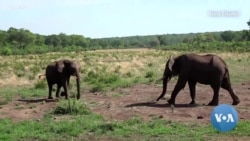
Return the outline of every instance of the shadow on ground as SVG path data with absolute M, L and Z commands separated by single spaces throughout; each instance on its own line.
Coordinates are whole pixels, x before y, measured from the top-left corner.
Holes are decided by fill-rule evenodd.
M 165 102 L 165 104 L 154 102 L 141 102 L 139 103 L 135 103 L 124 106 L 127 107 L 142 107 L 140 106 L 155 107 L 159 108 L 163 107 L 161 108 L 171 107 L 171 106 L 170 104 L 166 104 Z M 184 108 L 195 107 L 206 106 L 206 105 L 190 104 L 175 104 L 174 107 L 177 108 Z
M 16 100 L 19 101 L 29 103 L 33 103 L 46 102 L 56 102 L 59 100 L 57 99 L 51 99 L 41 98 L 39 99 L 20 99 Z

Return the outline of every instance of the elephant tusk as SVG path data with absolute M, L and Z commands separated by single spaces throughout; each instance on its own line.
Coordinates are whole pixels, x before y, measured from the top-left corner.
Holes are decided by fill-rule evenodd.
M 45 74 L 42 74 L 38 75 L 38 78 L 40 79 L 45 76 Z

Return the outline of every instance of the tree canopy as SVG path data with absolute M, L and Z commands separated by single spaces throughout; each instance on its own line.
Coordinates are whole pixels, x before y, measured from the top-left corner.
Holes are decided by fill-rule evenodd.
M 162 48 L 182 50 L 187 49 L 212 49 L 237 50 L 249 51 L 250 34 L 250 30 L 234 31 L 211 32 L 199 33 L 177 34 L 148 35 L 142 36 L 116 37 L 95 39 L 85 37 L 82 35 L 78 35 L 74 34 L 70 35 L 63 33 L 48 35 L 42 35 L 33 33 L 27 29 L 22 28 L 18 29 L 11 27 L 6 31 L 0 29 L 0 54 L 19 54 L 21 49 L 22 52 L 38 53 L 54 51 L 59 51 L 80 50 L 98 49 L 115 48 L 156 48 L 160 47 Z M 19 53 L 12 53 L 14 49 L 17 52 L 19 49 Z M 250 21 L 248 22 L 249 26 Z

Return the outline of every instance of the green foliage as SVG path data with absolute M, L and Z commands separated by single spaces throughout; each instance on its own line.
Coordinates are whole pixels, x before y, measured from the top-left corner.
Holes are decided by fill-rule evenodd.
M 39 80 L 36 82 L 34 87 L 36 88 L 34 89 L 45 89 L 47 87 L 47 83 L 45 79 L 41 79 L 43 80 Z
M 84 37 L 83 35 L 68 35 L 64 33 L 49 35 L 45 36 L 43 35 L 35 34 L 26 29 L 17 29 L 12 27 L 5 31 L 0 31 L 0 46 L 4 46 L 0 50 L 0 54 L 5 55 L 38 54 L 50 52 L 54 52 L 59 50 L 63 52 L 72 51 L 80 51 L 102 49 L 107 49 L 114 48 L 118 49 L 123 48 L 165 48 L 175 50 L 187 50 L 191 51 L 195 49 L 195 50 L 206 51 L 218 50 L 225 51 L 237 51 L 241 52 L 250 51 L 249 46 L 250 37 L 250 33 L 248 30 L 236 31 L 211 32 L 201 33 L 177 34 L 150 35 L 144 36 L 117 37 L 109 38 L 92 39 Z
M 221 37 L 224 41 L 229 42 L 229 41 L 233 41 L 234 37 L 235 39 L 235 34 L 231 31 L 225 31 L 221 33 Z
M 117 67 L 115 70 L 115 73 L 111 72 L 109 72 L 104 68 L 101 70 L 96 69 L 96 71 L 89 71 L 84 79 L 85 82 L 89 84 L 91 88 L 90 89 L 91 92 L 97 92 L 104 91 L 117 88 L 118 87 L 128 87 L 136 83 L 140 81 L 134 81 L 134 77 L 131 76 L 133 76 L 131 73 L 131 72 L 126 73 L 125 76 L 119 75 L 118 71 L 120 68 L 121 67 Z
M 13 53 L 11 48 L 7 47 L 6 47 L 1 50 L 1 54 L 6 55 L 12 55 Z
M 68 114 L 74 115 L 81 114 L 90 114 L 90 111 L 82 101 L 78 100 L 77 101 L 74 97 L 74 99 L 62 100 L 60 100 L 53 113 L 56 114 L 63 114 L 61 115 Z
M 154 72 L 152 71 L 147 71 L 145 77 L 146 78 L 152 78 L 154 76 Z
M 33 33 L 32 33 L 28 30 L 22 28 L 20 29 L 16 29 L 12 27 L 10 27 L 7 32 L 8 36 L 7 41 L 8 39 L 8 42 L 15 46 L 20 47 L 18 48 L 23 48 L 28 45 L 33 43 L 35 39 L 35 37 Z
M 148 121 L 144 121 L 138 118 L 134 118 L 122 121 L 105 121 L 101 116 L 92 114 L 86 105 L 81 100 L 70 99 L 70 101 L 66 100 L 60 100 L 55 110 L 55 115 L 50 113 L 48 116 L 37 121 L 33 120 L 14 122 L 8 119 L 0 119 L 0 140 L 99 140 L 103 139 L 102 137 L 125 140 L 168 140 L 172 139 L 179 140 L 220 140 L 224 137 L 228 138 L 233 137 L 237 138 L 244 137 L 246 138 L 250 136 L 250 125 L 249 121 L 240 121 L 236 128 L 229 133 L 221 134 L 209 125 L 203 125 L 192 123 L 178 123 L 154 118 Z M 81 69 L 83 89 L 90 87 L 94 91 L 102 91 L 119 87 L 126 87 L 138 83 L 142 83 L 161 78 L 167 58 L 172 54 L 176 55 L 187 52 L 191 49 L 197 52 L 205 50 L 210 50 L 209 43 L 205 42 L 199 44 L 202 48 L 192 47 L 185 43 L 173 46 L 181 52 L 158 50 L 150 50 L 145 53 L 139 50 L 130 52 L 126 51 L 123 52 L 115 51 L 111 53 L 106 51 L 84 52 L 65 52 L 49 54 L 49 55 L 5 56 L 0 63 L 2 69 L 9 73 L 8 66 L 14 71 L 27 72 L 37 75 L 40 71 L 44 70 L 46 65 L 53 60 L 63 57 L 71 57 L 80 60 L 85 66 Z M 250 58 L 249 53 L 231 53 L 215 52 L 223 57 L 229 66 L 231 78 L 233 83 L 246 81 L 250 77 L 249 64 Z M 0 92 L 1 96 L 0 101 L 0 108 L 6 104 L 14 97 L 19 96 L 23 99 L 29 99 L 47 96 L 45 89 L 47 87 L 46 80 L 35 81 L 35 85 L 31 88 L 12 87 L 8 88 L 1 87 Z M 221 49 L 231 49 L 235 49 L 230 47 L 246 46 L 250 44 L 247 42 L 213 42 L 213 47 Z M 130 65 L 125 67 L 121 65 L 123 60 Z M 16 106 L 17 110 L 23 108 L 22 106 Z M 58 114 L 61 118 L 52 118 Z M 24 51 L 11 48 L 14 51 Z M 30 108 L 35 108 L 31 103 Z M 24 78 L 24 75 L 19 76 Z M 182 48 L 186 51 L 181 50 Z
M 97 115 L 91 114 L 86 115 L 75 116 L 70 119 L 62 119 L 58 121 L 53 120 L 53 118 L 45 118 L 40 121 L 28 121 L 14 122 L 8 119 L 0 119 L 0 128 L 1 132 L 0 136 L 0 140 L 68 140 L 97 140 L 103 137 L 116 138 L 128 140 L 132 140 L 139 136 L 141 140 L 167 140 L 171 139 L 180 140 L 218 140 L 222 139 L 226 137 L 230 138 L 232 136 L 239 139 L 250 136 L 249 132 L 250 123 L 246 121 L 240 122 L 236 128 L 231 132 L 222 134 L 216 131 L 212 126 L 208 125 L 202 125 L 191 123 L 187 124 L 183 124 L 164 120 L 156 119 L 151 120 L 146 122 L 138 118 L 134 118 L 123 121 L 106 121 L 101 117 Z

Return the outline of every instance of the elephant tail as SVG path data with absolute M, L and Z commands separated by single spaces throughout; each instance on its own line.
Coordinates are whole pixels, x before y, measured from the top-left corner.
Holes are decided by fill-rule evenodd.
M 229 84 L 231 85 L 229 72 L 228 68 L 225 68 L 225 72 L 223 80 L 226 79 L 227 79 Z
M 45 76 L 45 74 L 42 74 L 38 75 L 38 78 L 40 79 Z

